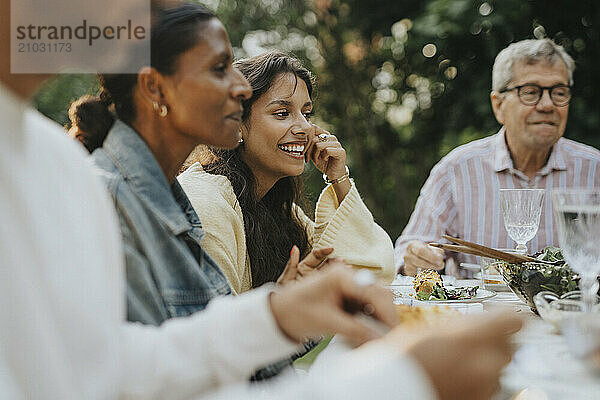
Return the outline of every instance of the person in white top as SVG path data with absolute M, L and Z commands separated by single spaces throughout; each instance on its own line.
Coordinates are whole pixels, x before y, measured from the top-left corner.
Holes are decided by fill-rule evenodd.
M 361 341 L 375 333 L 343 310 L 342 303 L 372 304 L 377 317 L 393 326 L 389 297 L 375 285 L 361 286 L 347 270 L 334 269 L 276 292 L 264 287 L 240 296 L 213 300 L 207 309 L 188 318 L 170 320 L 158 328 L 125 322 L 125 276 L 117 220 L 107 194 L 88 166 L 83 149 L 65 136 L 60 127 L 27 107 L 25 100 L 42 81 L 44 76 L 9 74 L 9 0 L 0 0 L 0 295 L 0 397 L 14 399 L 176 399 L 189 398 L 235 383 L 243 383 L 254 369 L 296 350 L 299 339 L 329 332 L 340 332 Z M 403 350 L 389 351 L 403 341 L 396 330 L 377 345 L 365 350 L 354 363 L 392 353 L 391 369 L 373 372 L 379 379 L 369 392 L 375 397 L 422 398 L 452 398 L 447 383 L 465 393 L 475 393 L 471 376 L 449 379 L 435 371 L 458 361 L 460 356 L 441 357 L 433 362 L 428 345 L 414 345 L 406 351 L 411 357 L 402 356 Z M 473 354 L 503 356 L 485 365 L 481 385 L 493 386 L 506 355 L 507 332 L 519 324 L 508 317 L 490 325 L 496 334 L 477 333 L 489 343 L 473 347 Z M 329 380 L 313 378 L 313 384 L 295 392 L 295 385 L 273 387 L 271 393 L 291 394 L 286 398 L 299 398 L 294 392 L 314 398 L 341 386 L 357 400 L 364 379 L 344 381 L 340 376 Z M 445 346 L 462 342 L 461 336 L 451 335 L 436 342 Z M 261 396 L 245 387 L 232 398 L 248 398 Z M 400 385 L 396 377 L 404 373 L 404 382 Z

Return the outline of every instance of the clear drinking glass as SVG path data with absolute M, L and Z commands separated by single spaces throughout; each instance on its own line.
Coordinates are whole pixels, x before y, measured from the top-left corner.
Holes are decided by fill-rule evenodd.
M 509 235 L 517 244 L 515 251 L 526 254 L 527 250 L 526 243 L 535 237 L 538 230 L 544 197 L 545 189 L 500 189 L 500 198 L 503 214 L 505 227 Z
M 600 190 L 570 189 L 572 190 L 553 190 L 552 195 L 553 209 L 557 224 L 559 236 L 559 243 L 566 261 L 572 269 L 580 275 L 581 279 L 580 284 L 586 311 L 590 311 L 596 301 L 596 295 L 599 286 L 597 278 L 600 273 L 600 214 Z

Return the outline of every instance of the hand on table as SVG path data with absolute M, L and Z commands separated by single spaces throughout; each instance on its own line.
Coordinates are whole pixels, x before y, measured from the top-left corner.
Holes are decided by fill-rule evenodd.
M 441 249 L 432 247 L 418 240 L 413 240 L 408 243 L 404 257 L 404 275 L 411 276 L 415 276 L 419 268 L 424 269 L 430 269 L 441 270 L 444 266 L 444 251 Z
M 338 333 L 343 335 L 353 342 L 362 343 L 381 336 L 354 316 L 367 306 L 373 317 L 391 328 L 397 324 L 397 317 L 391 291 L 375 284 L 365 285 L 355 279 L 357 273 L 340 262 L 333 261 L 327 269 L 299 281 L 292 285 L 285 285 L 279 291 L 273 292 L 270 298 L 271 309 L 274 317 L 283 333 L 293 340 L 300 342 L 308 338 L 313 338 L 325 335 Z
M 509 337 L 522 327 L 522 320 L 511 313 L 491 313 L 486 315 L 476 315 L 460 318 L 452 322 L 417 331 L 410 331 L 401 327 L 396 328 L 378 342 L 382 342 L 410 356 L 420 364 L 427 374 L 437 393 L 440 400 L 451 399 L 471 400 L 488 399 L 498 390 L 501 370 L 511 359 L 513 352 Z

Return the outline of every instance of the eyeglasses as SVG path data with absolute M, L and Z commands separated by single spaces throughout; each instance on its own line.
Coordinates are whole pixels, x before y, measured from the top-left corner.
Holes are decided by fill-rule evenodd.
M 561 84 L 548 87 L 544 87 L 534 84 L 527 84 L 499 90 L 501 94 L 509 91 L 516 90 L 521 103 L 524 105 L 529 106 L 537 105 L 543 95 L 544 90 L 548 90 L 550 98 L 555 106 L 561 107 L 569 104 L 571 97 L 571 87 L 566 85 Z

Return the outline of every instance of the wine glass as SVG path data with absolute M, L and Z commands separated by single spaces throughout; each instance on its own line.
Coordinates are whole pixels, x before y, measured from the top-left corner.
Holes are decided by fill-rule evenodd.
M 527 242 L 534 238 L 538 230 L 545 190 L 543 189 L 500 189 L 500 198 L 503 214 L 505 227 L 510 237 L 517 243 L 516 252 L 527 254 Z
M 559 243 L 566 261 L 572 269 L 580 275 L 580 281 L 585 310 L 590 311 L 596 301 L 596 294 L 599 288 L 597 277 L 600 272 L 600 230 L 600 190 L 575 189 L 565 190 L 553 190 L 552 196 L 553 208 L 558 227 Z

